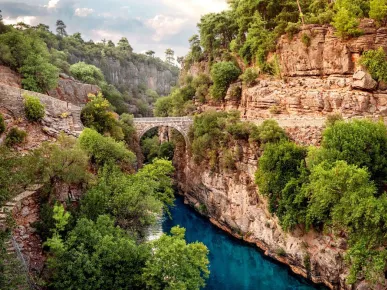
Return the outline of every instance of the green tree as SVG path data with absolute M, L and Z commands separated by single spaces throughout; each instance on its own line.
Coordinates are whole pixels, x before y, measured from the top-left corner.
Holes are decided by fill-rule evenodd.
M 299 179 L 301 172 L 301 166 L 306 157 L 306 149 L 290 142 L 282 142 L 278 143 L 268 143 L 266 146 L 263 154 L 259 161 L 259 166 L 256 175 L 256 183 L 258 184 L 260 193 L 269 197 L 270 212 L 275 213 L 278 209 L 279 203 L 283 197 L 282 193 L 288 182 L 293 179 Z
M 4 133 L 6 129 L 6 126 L 3 115 L 0 113 L 0 135 Z
M 94 222 L 83 218 L 78 220 L 75 227 L 63 241 L 58 235 L 51 239 L 47 243 L 51 250 L 52 255 L 49 259 L 48 263 L 53 272 L 53 276 L 50 285 L 56 289 L 80 289 L 84 290 L 99 289 L 143 289 L 141 274 L 150 253 L 149 248 L 145 245 L 137 246 L 135 240 L 127 235 L 124 231 L 114 226 L 114 221 L 107 216 L 101 216 Z
M 117 142 L 110 137 L 105 137 L 101 135 L 96 131 L 88 128 L 86 128 L 82 133 L 79 139 L 80 145 L 83 149 L 91 155 L 93 161 L 100 165 L 111 162 L 119 164 L 122 168 L 129 169 L 133 167 L 136 161 L 136 156 L 130 151 L 126 148 L 125 144 L 121 142 Z
M 379 49 L 375 50 L 369 50 L 365 52 L 364 52 L 359 61 L 362 66 L 365 67 L 375 80 L 387 82 L 387 57 L 385 52 L 383 48 L 381 46 Z
M 125 52 L 130 53 L 134 52 L 133 51 L 133 49 L 129 43 L 128 39 L 126 37 L 122 37 L 117 44 L 118 49 Z
M 145 54 L 150 57 L 154 57 L 155 53 L 153 50 L 148 50 Z
M 167 63 L 171 65 L 173 65 L 174 61 L 175 61 L 174 54 L 175 52 L 170 48 L 169 48 L 165 51 L 166 61 Z
M 343 160 L 351 164 L 361 167 L 367 167 L 371 175 L 372 179 L 376 181 L 377 185 L 380 186 L 384 183 L 385 177 L 387 173 L 387 133 L 386 126 L 381 122 L 376 123 L 366 120 L 356 120 L 350 123 L 338 122 L 324 131 L 323 136 L 322 147 L 330 151 L 334 151 L 336 155 L 336 160 Z
M 231 62 L 221 62 L 213 65 L 211 72 L 211 76 L 214 83 L 213 87 L 211 89 L 211 93 L 212 97 L 216 100 L 223 100 L 231 83 L 234 81 L 236 81 L 241 73 L 240 69 Z
M 93 95 L 89 95 L 90 103 L 89 101 L 83 109 L 82 108 L 81 117 L 82 123 L 87 127 L 95 129 L 98 132 L 102 134 L 109 133 L 113 136 L 114 128 L 119 126 L 114 114 L 113 109 L 109 101 L 104 98 L 100 92 L 97 96 Z M 121 137 L 117 139 L 122 139 Z
M 105 80 L 104 76 L 99 68 L 98 68 L 93 65 L 86 64 L 85 62 L 79 62 L 70 66 L 70 71 L 73 76 L 77 79 L 85 83 L 99 85 L 105 82 Z
M 62 20 L 57 20 L 56 25 L 56 31 L 58 35 L 62 37 L 66 37 L 67 35 L 66 29 L 67 27 Z
M 158 240 L 152 244 L 153 252 L 151 258 L 147 261 L 144 269 L 143 278 L 148 289 L 177 289 L 198 290 L 205 286 L 205 280 L 209 277 L 208 263 L 208 249 L 204 244 L 197 242 L 188 245 L 185 240 L 185 228 L 175 227 L 171 230 L 171 236 L 165 234 Z
M 385 24 L 386 23 L 387 15 L 387 1 L 385 0 L 371 0 L 370 3 L 370 17 L 376 20 L 377 21 L 381 24 Z

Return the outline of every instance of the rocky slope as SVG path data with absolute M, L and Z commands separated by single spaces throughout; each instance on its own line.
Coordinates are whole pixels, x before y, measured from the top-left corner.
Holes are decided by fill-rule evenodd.
M 170 92 L 172 87 L 177 85 L 178 78 L 178 70 L 169 69 L 166 65 L 161 65 L 146 58 L 141 58 L 137 55 L 133 55 L 130 61 L 125 60 L 123 61 L 113 58 L 101 59 L 95 58 L 91 60 L 80 58 L 74 55 L 70 55 L 70 63 L 75 63 L 82 61 L 95 65 L 101 69 L 107 81 L 115 86 L 122 92 L 126 91 L 136 98 L 140 87 L 148 88 L 155 91 L 160 95 L 168 95 Z
M 243 88 L 241 100 L 233 100 L 227 97 L 223 103 L 212 103 L 200 106 L 199 110 L 204 111 L 212 109 L 221 110 L 240 110 L 242 118 L 258 123 L 268 118 L 275 118 L 283 126 L 294 141 L 306 145 L 319 145 L 325 117 L 334 112 L 340 113 L 346 118 L 383 118 L 387 116 L 387 85 L 372 80 L 371 76 L 358 66 L 357 61 L 362 53 L 367 50 L 382 47 L 387 51 L 387 27 L 378 28 L 371 20 L 363 20 L 361 25 L 365 34 L 360 37 L 344 41 L 336 37 L 332 27 L 312 25 L 306 26 L 291 39 L 284 35 L 278 42 L 276 54 L 278 58 L 281 71 L 281 78 L 267 77 L 260 77 L 252 88 Z M 248 143 L 238 143 L 238 147 L 244 151 L 235 171 L 222 170 L 214 172 L 202 165 L 198 165 L 180 148 L 175 157 L 175 163 L 178 169 L 177 178 L 179 186 L 187 201 L 208 216 L 212 222 L 230 233 L 258 246 L 268 255 L 290 266 L 293 271 L 319 283 L 323 283 L 332 289 L 367 289 L 364 282 L 352 288 L 345 284 L 345 277 L 349 273 L 343 259 L 347 245 L 345 239 L 337 238 L 329 234 L 323 235 L 313 231 L 307 232 L 300 228 L 289 234 L 282 230 L 277 219 L 268 212 L 266 200 L 258 194 L 259 190 L 254 183 L 254 174 L 262 152 Z M 208 65 L 201 63 L 188 68 L 188 74 L 196 75 L 201 72 L 208 71 Z M 308 35 L 311 41 L 308 46 L 302 42 L 303 35 Z M 239 82 L 232 86 L 242 86 Z

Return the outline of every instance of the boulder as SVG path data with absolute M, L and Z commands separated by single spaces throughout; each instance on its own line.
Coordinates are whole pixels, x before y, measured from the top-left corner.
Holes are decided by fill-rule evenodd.
M 370 74 L 364 71 L 360 70 L 361 71 L 357 71 L 353 76 L 353 82 L 352 87 L 357 89 L 371 91 L 376 89 L 378 85 L 378 83 L 374 80 Z

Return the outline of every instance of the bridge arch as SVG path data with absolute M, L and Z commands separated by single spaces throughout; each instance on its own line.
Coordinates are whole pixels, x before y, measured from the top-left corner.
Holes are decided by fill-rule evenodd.
M 190 146 L 190 142 L 188 136 L 189 130 L 193 122 L 192 118 L 188 117 L 167 117 L 163 118 L 134 118 L 134 125 L 136 129 L 137 133 L 139 139 L 141 139 L 146 132 L 154 128 L 161 127 L 168 127 L 173 128 L 180 132 L 184 138 L 187 146 Z

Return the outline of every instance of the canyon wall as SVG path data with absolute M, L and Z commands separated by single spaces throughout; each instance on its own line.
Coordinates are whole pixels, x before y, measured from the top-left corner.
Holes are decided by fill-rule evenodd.
M 340 113 L 346 119 L 361 118 L 384 119 L 387 115 L 387 85 L 376 81 L 358 65 L 358 59 L 364 51 L 381 47 L 387 51 L 387 27 L 378 28 L 372 20 L 363 20 L 361 24 L 364 34 L 357 38 L 342 40 L 336 37 L 332 27 L 313 25 L 306 26 L 292 38 L 284 35 L 278 42 L 276 54 L 278 58 L 282 77 L 260 76 L 255 85 L 247 89 L 240 82 L 232 85 L 242 87 L 242 95 L 239 101 L 231 99 L 228 92 L 225 102 L 215 103 L 199 104 L 199 111 L 216 110 L 220 111 L 239 110 L 243 119 L 251 121 L 258 125 L 268 118 L 276 119 L 281 126 L 285 128 L 292 140 L 303 145 L 319 145 L 327 114 Z M 343 261 L 347 246 L 346 239 L 336 237 L 332 234 L 323 234 L 299 228 L 290 233 L 284 232 L 279 225 L 278 219 L 269 213 L 266 199 L 259 195 L 259 190 L 254 182 L 254 177 L 262 150 L 248 143 L 240 143 L 234 145 L 234 150 L 243 151 L 240 159 L 235 165 L 237 169 L 232 171 L 221 168 L 216 172 L 202 164 L 195 164 L 191 157 L 178 147 L 175 158 L 179 188 L 188 202 L 210 218 L 211 222 L 238 237 L 256 245 L 263 250 L 265 254 L 289 265 L 293 271 L 318 283 L 323 283 L 332 289 L 367 289 L 363 281 L 352 288 L 344 283 L 349 270 Z M 202 72 L 208 72 L 208 65 L 202 63 L 191 66 L 186 73 L 196 75 Z M 305 44 L 302 40 L 307 35 L 310 39 L 310 45 Z
M 80 61 L 84 61 L 95 66 L 99 67 L 102 71 L 107 81 L 115 86 L 122 92 L 127 91 L 131 94 L 138 92 L 139 87 L 143 87 L 151 89 L 155 91 L 160 95 L 168 95 L 173 87 L 177 85 L 178 79 L 178 71 L 167 67 L 167 65 L 139 55 L 133 54 L 130 61 L 128 60 L 119 60 L 111 57 L 107 58 L 95 58 L 91 60 L 79 58 L 75 55 L 70 55 L 70 63 L 76 63 Z

